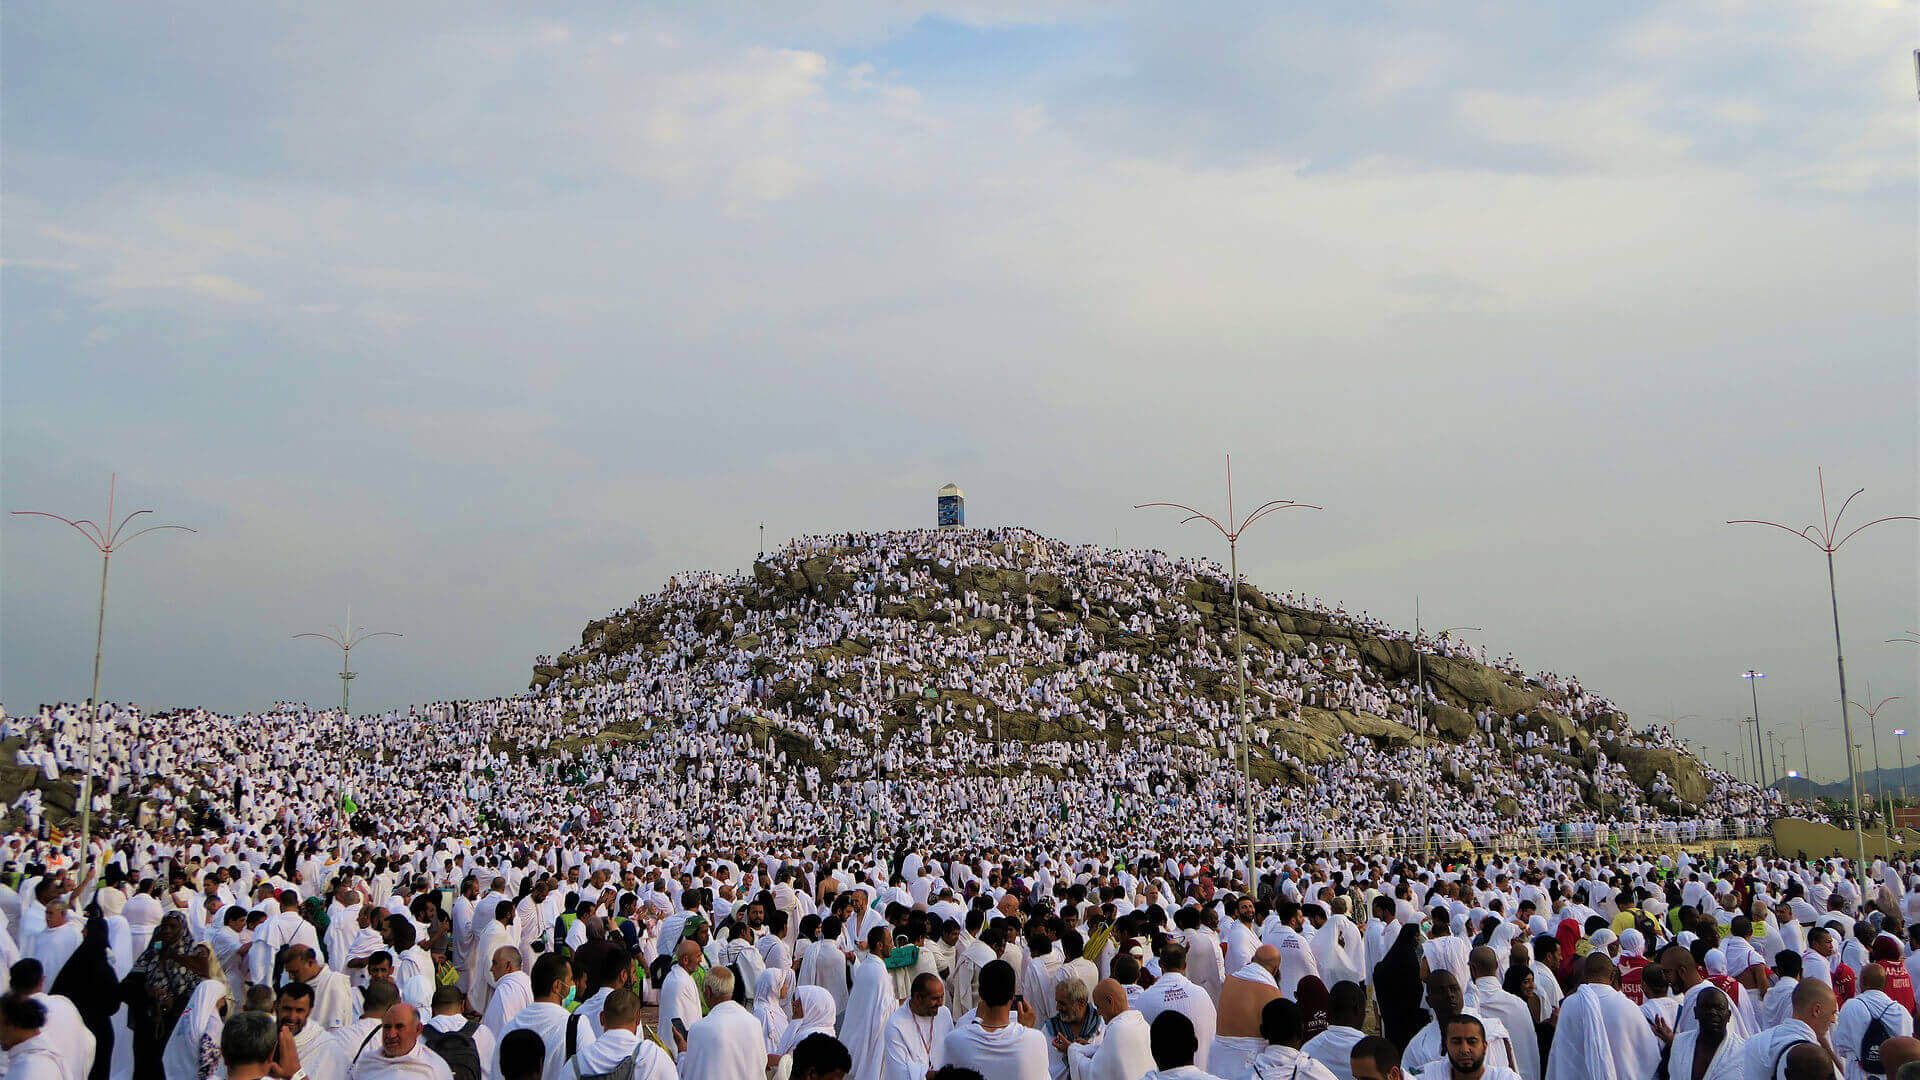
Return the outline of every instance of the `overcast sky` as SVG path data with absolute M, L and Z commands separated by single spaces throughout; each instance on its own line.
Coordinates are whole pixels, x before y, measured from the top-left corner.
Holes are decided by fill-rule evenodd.
M 937 486 L 963 484 L 971 523 L 1225 557 L 1216 537 L 1130 505 L 1169 497 L 1220 505 L 1229 452 L 1243 503 L 1288 496 L 1327 510 L 1272 518 L 1248 534 L 1241 565 L 1263 589 L 1301 589 L 1410 626 L 1417 594 L 1429 626 L 1468 624 L 1531 668 L 1573 673 L 1642 720 L 1684 713 L 1683 734 L 1731 749 L 1749 705 L 1741 670 L 1763 669 L 1762 719 L 1795 738 L 1804 719 L 1816 775 L 1841 768 L 1832 631 L 1822 556 L 1787 533 L 1722 525 L 1726 518 L 1818 519 L 1817 465 L 1833 495 L 1867 487 L 1848 519 L 1916 512 L 1915 6 L 1902 2 L 1351 5 L 918 3 L 822 0 L 808 4 L 582 5 L 535 15 L 527 4 L 8 4 L 3 15 L 3 505 L 97 517 L 114 469 L 124 504 L 201 531 L 148 535 L 115 560 L 103 694 L 153 705 L 337 701 L 337 651 L 290 635 L 341 621 L 406 633 L 357 654 L 356 705 L 375 707 L 520 690 L 534 656 L 574 643 L 583 624 L 687 569 L 749 566 L 757 536 L 931 524 Z M 0 687 L 10 710 L 87 694 L 98 557 L 57 524 L 6 517 Z M 1897 696 L 1881 726 L 1915 725 L 1917 648 L 1882 643 L 1915 628 L 1919 527 L 1895 523 L 1856 538 L 1837 561 L 1852 696 Z

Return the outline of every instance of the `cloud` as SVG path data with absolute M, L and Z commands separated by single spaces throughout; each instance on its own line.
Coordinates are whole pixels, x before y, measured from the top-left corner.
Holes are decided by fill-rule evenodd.
M 292 23 L 271 7 L 213 20 L 126 9 L 106 24 L 52 7 L 9 23 L 4 157 L 7 369 L 0 442 L 11 500 L 56 505 L 106 471 L 204 532 L 117 575 L 111 694 L 244 705 L 274 700 L 313 673 L 276 638 L 351 598 L 410 637 L 355 693 L 390 702 L 508 690 L 583 621 L 687 568 L 744 566 L 763 519 L 771 536 L 920 522 L 939 483 L 964 483 L 981 522 L 1019 522 L 1072 538 L 1203 551 L 1202 539 L 1129 509 L 1147 496 L 1208 497 L 1229 450 L 1245 488 L 1329 505 L 1241 550 L 1257 582 L 1405 615 L 1413 597 L 1489 629 L 1486 640 L 1648 709 L 1713 712 L 1701 671 L 1775 665 L 1795 705 L 1822 706 L 1824 581 L 1797 561 L 1717 534 L 1723 517 L 1790 511 L 1780 478 L 1824 459 L 1897 503 L 1914 486 L 1913 249 L 1910 71 L 1818 5 L 1661 3 L 1650 9 L 1182 9 L 1150 5 L 932 8 L 835 1 L 797 16 L 758 8 L 568 12 L 564 20 L 481 3 L 454 20 L 397 9 L 380 22 Z M 91 648 L 56 550 L 0 518 L 7 614 L 0 650 L 10 705 L 70 695 Z M 1865 546 L 1841 569 L 1850 626 L 1911 625 L 1912 569 L 1903 549 Z M 1863 649 L 1876 689 L 1918 698 L 1909 673 Z
M 183 282 L 186 287 L 199 294 L 221 300 L 239 303 L 259 303 L 266 297 L 262 291 L 220 275 L 203 273 L 185 275 Z

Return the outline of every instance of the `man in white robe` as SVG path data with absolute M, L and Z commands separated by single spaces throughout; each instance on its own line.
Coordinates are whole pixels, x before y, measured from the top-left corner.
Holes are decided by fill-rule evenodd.
M 1068 1070 L 1069 1080 L 1139 1080 L 1154 1067 L 1151 1051 L 1149 1024 L 1144 1015 L 1131 1007 L 1126 992 L 1118 982 L 1108 978 L 1097 985 L 1092 998 L 1093 1007 L 1100 1013 L 1104 1024 L 1103 1037 L 1097 1045 L 1069 1047 Z
M 441 1033 L 457 1033 L 467 1029 L 466 1002 L 464 994 L 455 985 L 437 987 L 432 1000 L 433 1015 L 425 1021 L 427 1027 Z M 497 1047 L 494 1034 L 483 1025 L 475 1022 L 470 1033 L 483 1074 L 493 1061 Z
M 1282 995 L 1295 1000 L 1299 981 L 1308 975 L 1321 975 L 1318 964 L 1306 940 L 1299 931 L 1305 920 L 1299 904 L 1283 899 L 1276 906 L 1277 923 L 1262 937 L 1262 945 L 1271 945 L 1279 950 L 1281 960 L 1277 978 Z M 1202 1053 L 1197 1065 L 1201 1068 L 1207 1067 L 1204 1039 Z
M 1866 1080 L 1867 1074 L 1860 1062 L 1866 1030 L 1877 1019 L 1886 1029 L 1889 1037 L 1912 1036 L 1914 1029 L 1913 1017 L 1885 993 L 1886 977 L 1884 969 L 1877 963 L 1867 963 L 1859 973 L 1859 992 L 1840 1008 L 1831 1035 L 1832 1048 L 1845 1067 L 1846 1080 Z
M 947 997 L 949 1011 L 956 1020 L 974 1008 L 977 992 L 978 974 L 983 967 L 997 958 L 994 948 L 978 937 L 965 935 L 957 952 L 951 977 L 948 981 Z M 978 917 L 978 912 L 969 914 L 970 921 Z
M 1242 897 L 1237 901 L 1234 920 L 1226 926 L 1224 935 L 1225 953 L 1222 973 L 1239 970 L 1251 961 L 1253 952 L 1260 946 L 1259 936 L 1253 924 L 1255 904 L 1251 897 Z
M 979 1004 L 974 1018 L 950 1031 L 945 1041 L 947 1065 L 971 1069 L 995 1080 L 1048 1080 L 1048 1062 L 1045 1036 L 1025 1023 L 1034 1017 L 1030 1007 L 1016 1012 L 1011 1008 L 1017 983 L 1012 965 L 1003 960 L 994 960 L 982 969 L 979 982 Z
M 1140 993 L 1134 1004 L 1149 1024 L 1163 1012 L 1175 1011 L 1185 1015 L 1192 1024 L 1199 1046 L 1194 1065 L 1205 1071 L 1217 1028 L 1217 1011 L 1212 999 L 1185 975 L 1186 959 L 1184 946 L 1170 945 L 1160 958 L 1162 973 L 1152 986 Z
M 885 926 L 875 927 L 866 940 L 867 948 L 855 964 L 853 983 L 839 1029 L 839 1039 L 848 1049 L 854 1067 L 847 1080 L 879 1080 L 883 1071 L 885 1031 L 889 1018 L 899 1004 L 893 997 L 893 984 L 885 963 L 891 952 L 891 930 Z
M 610 993 L 601 1013 L 603 1033 L 568 1061 L 561 1075 L 568 1080 L 575 1075 L 588 1076 L 609 1074 L 630 1058 L 634 1063 L 632 1080 L 678 1080 L 679 1073 L 671 1057 L 653 1041 L 639 1036 L 641 1001 L 631 990 L 615 990 Z
M 1304 1043 L 1302 1051 L 1322 1064 L 1338 1080 L 1352 1080 L 1351 1063 L 1351 1049 L 1366 1035 L 1361 1029 L 1365 1019 L 1367 1000 L 1365 990 L 1358 983 L 1347 981 L 1334 984 L 1330 991 L 1328 1011 L 1329 1027 Z M 1529 1080 L 1540 1080 L 1537 1076 Z
M 337 886 L 328 907 L 329 926 L 324 943 L 326 960 L 332 969 L 343 972 L 359 930 L 359 919 L 364 897 L 355 887 L 343 880 Z
M 546 1051 L 541 1076 L 543 1080 L 560 1080 L 562 1067 L 567 1059 L 566 1030 L 570 1014 L 562 1003 L 572 988 L 571 970 L 567 960 L 555 954 L 543 953 L 535 963 L 531 978 L 535 999 L 516 1013 L 506 1027 L 498 1032 L 501 1044 L 515 1030 L 531 1030 L 540 1036 Z M 577 1041 L 583 1046 L 591 1040 L 593 1032 L 583 1024 L 577 1027 Z M 492 1076 L 500 1076 L 499 1048 L 496 1044 Z
M 309 1023 L 323 1030 L 331 1030 L 341 1026 L 353 1018 L 352 988 L 348 977 L 321 964 L 317 953 L 309 946 L 299 945 L 287 950 L 286 971 L 288 978 L 306 983 L 314 993 Z
M 953 1027 L 952 1015 L 943 1007 L 944 985 L 937 975 L 924 973 L 914 979 L 908 1001 L 893 1012 L 887 1022 L 883 1043 L 883 1080 L 924 1080 L 928 1072 L 945 1065 L 944 1040 Z
M 1329 987 L 1340 981 L 1365 982 L 1363 969 L 1365 950 L 1364 935 L 1345 913 L 1345 897 L 1336 897 L 1333 901 L 1333 911 L 1315 932 L 1309 942 L 1321 979 Z
M 1219 937 L 1203 925 L 1200 909 L 1186 906 L 1175 913 L 1175 924 L 1188 951 L 1189 978 L 1209 994 L 1217 1004 L 1227 975 Z
M 1838 1010 L 1837 1000 L 1830 985 L 1811 979 L 1804 979 L 1793 989 L 1793 1015 L 1785 1022 L 1747 1039 L 1741 1048 L 1743 1080 L 1775 1080 L 1780 1073 L 1783 1057 L 1801 1043 L 1821 1043 L 1834 1026 Z M 1555 1053 L 1550 1056 L 1550 1080 L 1559 1080 L 1552 1074 L 1558 1062 L 1558 1040 L 1556 1036 Z
M 217 917 L 218 926 L 210 933 L 209 944 L 230 988 L 236 988 L 243 992 L 248 983 L 248 953 L 251 942 L 246 926 L 248 910 L 240 905 L 230 905 Z
M 1509 1066 L 1525 1080 L 1543 1080 L 1537 1037 L 1530 1007 L 1525 1001 L 1503 989 L 1496 974 L 1498 963 L 1494 950 L 1485 945 L 1471 950 L 1468 962 L 1475 981 L 1467 990 L 1467 1006 L 1478 1014 L 1498 1021 L 1506 1032 L 1514 1059 Z
M 1595 953 L 1586 958 L 1584 971 L 1586 982 L 1564 1000 L 1546 1073 L 1546 1080 L 1623 1080 L 1654 1075 L 1660 1061 L 1660 1045 L 1638 1007 L 1617 988 L 1619 970 L 1605 953 Z
M 1703 1080 L 1742 1080 L 1744 1069 L 1743 1040 L 1728 1028 L 1734 1010 L 1730 999 L 1718 987 L 1698 998 L 1696 1008 L 1700 1013 L 1691 1029 L 1673 1038 L 1669 1055 L 1668 1076 L 1684 1080 L 1691 1080 L 1702 1039 L 1708 1039 L 1714 1047 Z
M 1445 1028 L 1447 1019 L 1462 1012 L 1473 1013 L 1482 1023 L 1482 1030 L 1487 1047 L 1487 1062 L 1511 1069 L 1513 1057 L 1507 1032 L 1503 1024 L 1489 1015 L 1465 1008 L 1464 990 L 1447 969 L 1433 971 L 1426 979 L 1428 1010 L 1432 1018 L 1409 1042 L 1403 1054 L 1403 1064 L 1412 1074 L 1446 1058 Z
M 824 931 L 819 939 L 807 945 L 802 955 L 798 978 L 798 986 L 817 986 L 825 989 L 834 1000 L 837 1012 L 845 1012 L 848 992 L 847 959 L 836 939 Z
M 378 1050 L 368 1047 L 368 1052 L 359 1055 L 349 1071 L 349 1080 L 452 1080 L 451 1070 L 443 1059 L 429 1048 L 421 1036 L 422 1024 L 417 1010 L 403 1002 L 390 1008 L 383 1020 L 378 1039 Z
M 663 981 L 658 1021 L 662 1039 L 673 1049 L 676 1062 L 680 1053 L 674 1030 L 674 1020 L 689 1029 L 702 1018 L 700 986 L 695 974 L 701 963 L 702 953 L 698 944 L 690 940 L 682 940 L 677 947 L 674 964 Z
M 528 974 L 520 970 L 520 953 L 516 944 L 503 944 L 496 952 L 490 974 L 493 984 L 493 992 L 483 1013 L 483 1024 L 497 1039 L 514 1019 L 534 998 L 532 982 Z
M 751 1012 L 732 1000 L 735 978 L 731 970 L 723 967 L 710 970 L 701 988 L 703 998 L 709 1009 L 707 1015 L 690 1026 L 678 1063 L 681 1080 L 765 1080 L 768 1054 L 760 1023 Z
M 1054 986 L 1065 964 L 1065 958 L 1058 944 L 1046 939 L 1044 935 L 1028 935 L 1028 947 L 1031 958 L 1021 971 L 1019 984 L 1021 993 L 1041 1022 L 1052 1018 L 1055 1011 Z
M 54 1048 L 66 1074 L 65 1080 L 85 1080 L 93 1064 L 97 1040 L 72 1002 L 64 996 L 44 993 L 46 981 L 36 969 L 39 963 L 30 959 L 19 962 L 13 970 L 14 984 L 10 991 L 17 995 L 31 998 L 42 1005 L 47 1015 L 39 1037 L 44 1044 Z
M 470 982 L 470 1005 L 483 1013 L 487 1011 L 497 978 L 494 974 L 494 965 L 500 949 L 511 945 L 518 951 L 518 934 L 512 922 L 513 905 L 501 901 L 493 910 L 507 917 L 503 920 L 497 917 L 487 922 L 479 933 L 475 963 L 481 968 Z M 510 970 L 522 970 L 520 959 L 516 957 L 514 965 Z
M 81 943 L 82 935 L 80 921 L 72 916 L 65 900 L 56 899 L 46 905 L 46 927 L 35 938 L 30 955 L 41 963 L 46 984 L 51 986 L 68 960 Z
M 306 945 L 316 950 L 320 948 L 319 937 L 312 924 L 303 917 L 298 909 L 299 899 L 297 892 L 287 888 L 278 894 L 278 913 L 270 917 L 262 928 L 255 932 L 255 944 L 248 954 L 248 967 L 253 982 L 266 983 L 271 982 L 275 958 L 282 947 L 296 943 Z
M 282 988 L 276 1003 L 275 1013 L 279 1024 L 292 1032 L 296 1055 L 309 1076 L 321 1080 L 339 1071 L 339 1064 L 331 1060 L 332 1033 L 312 1018 L 314 998 L 310 988 L 297 980 Z

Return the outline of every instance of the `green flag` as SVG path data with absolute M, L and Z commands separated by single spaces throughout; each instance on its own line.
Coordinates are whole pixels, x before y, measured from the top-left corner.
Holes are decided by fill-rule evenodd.
M 350 816 L 357 813 L 359 808 L 350 793 L 343 796 L 341 804 L 341 809 L 344 815 Z

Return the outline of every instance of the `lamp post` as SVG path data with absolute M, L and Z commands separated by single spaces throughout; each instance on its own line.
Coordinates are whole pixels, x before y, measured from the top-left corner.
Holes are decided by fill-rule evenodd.
M 1751 718 L 1722 717 L 1722 721 L 1735 723 L 1739 726 L 1738 749 L 1735 754 L 1735 760 L 1742 766 L 1742 772 L 1738 774 L 1743 781 L 1753 783 L 1758 786 L 1753 770 L 1749 767 L 1751 758 L 1750 747 L 1747 740 L 1745 728 Z
M 1742 678 L 1749 681 L 1752 697 L 1753 711 L 1752 715 L 1755 727 L 1755 738 L 1756 746 L 1760 746 L 1763 737 L 1759 711 L 1757 703 L 1757 690 L 1758 680 L 1766 677 L 1764 673 L 1750 669 L 1742 674 Z M 1763 749 L 1761 756 L 1764 761 L 1765 754 Z M 1763 777 L 1763 787 L 1765 782 Z
M 1900 749 L 1901 771 L 1899 787 L 1901 804 L 1905 803 L 1907 798 L 1906 787 L 1906 760 L 1904 739 L 1909 733 L 1907 728 L 1895 728 L 1892 732 Z
M 1251 754 L 1246 706 L 1246 672 L 1239 592 L 1240 578 L 1237 567 L 1237 542 L 1246 529 L 1266 515 L 1282 510 L 1301 509 L 1319 510 L 1323 507 L 1286 500 L 1271 500 L 1260 505 L 1236 523 L 1235 518 L 1230 454 L 1227 458 L 1227 512 L 1226 523 L 1183 504 L 1164 502 L 1138 504 L 1133 508 L 1166 508 L 1180 510 L 1188 515 L 1180 523 L 1203 521 L 1217 530 L 1228 541 L 1235 634 L 1237 707 L 1243 771 L 1242 807 L 1247 829 L 1247 886 L 1250 894 L 1257 891 L 1255 854 L 1256 830 L 1252 804 Z
M 1422 636 L 1420 599 L 1416 595 L 1416 632 L 1412 643 L 1416 664 L 1416 693 L 1419 706 L 1420 734 L 1427 735 L 1430 715 L 1429 701 L 1424 682 L 1424 651 L 1421 646 Z M 1432 787 L 1430 783 L 1422 793 L 1423 827 L 1422 851 L 1427 851 L 1431 839 L 1430 804 L 1427 800 Z M 1435 636 L 1435 641 L 1442 640 L 1455 631 L 1469 631 L 1482 632 L 1482 628 L 1475 626 L 1456 626 L 1442 629 Z M 1431 769 L 1431 753 L 1427 760 Z
M 305 638 L 317 638 L 330 642 L 341 650 L 343 655 L 342 668 L 340 674 L 342 696 L 341 711 L 343 718 L 350 718 L 349 705 L 349 684 L 359 674 L 350 670 L 350 655 L 353 648 L 372 638 L 388 636 L 399 637 L 404 635 L 393 632 L 380 632 L 366 633 L 364 627 L 352 627 L 349 609 L 347 623 L 340 627 L 337 635 L 322 633 L 305 633 L 293 635 L 294 639 Z
M 1841 505 L 1838 512 L 1829 519 L 1824 484 L 1824 471 L 1818 473 L 1823 517 L 1820 526 L 1809 525 L 1797 530 L 1781 523 L 1755 519 L 1730 520 L 1728 524 L 1756 524 L 1777 528 L 1809 542 L 1824 553 L 1828 570 L 1830 598 L 1836 644 L 1836 663 L 1843 728 L 1843 738 L 1848 746 L 1852 745 L 1851 725 L 1845 676 L 1843 642 L 1837 603 L 1837 588 L 1834 566 L 1834 555 L 1844 544 L 1863 531 L 1876 525 L 1897 520 L 1920 521 L 1920 517 L 1897 515 L 1873 520 L 1844 534 L 1840 533 L 1840 523 L 1851 502 L 1865 489 L 1857 489 Z M 1868 871 L 1865 853 L 1863 832 L 1858 811 L 1860 791 L 1857 770 L 1849 756 L 1849 778 L 1855 807 L 1856 873 L 1862 883 Z
M 87 519 L 75 520 L 44 511 L 13 511 L 16 515 L 45 517 L 64 523 L 82 535 L 101 555 L 100 589 L 96 623 L 96 642 L 89 705 L 87 753 L 80 796 L 81 808 L 80 863 L 83 878 L 89 857 L 91 805 L 101 708 L 100 689 L 109 568 L 112 554 L 144 534 L 161 530 L 198 531 L 182 525 L 150 525 L 125 535 L 127 527 L 139 516 L 152 513 L 150 509 L 137 510 L 116 521 L 117 474 L 111 474 L 106 515 L 99 524 Z
M 1885 792 L 1884 777 L 1878 756 L 1877 735 L 1877 715 L 1888 703 L 1902 699 L 1896 696 L 1883 699 L 1870 707 L 1856 700 L 1850 704 L 1867 715 L 1872 736 L 1875 755 L 1877 790 L 1876 802 L 1885 806 Z

